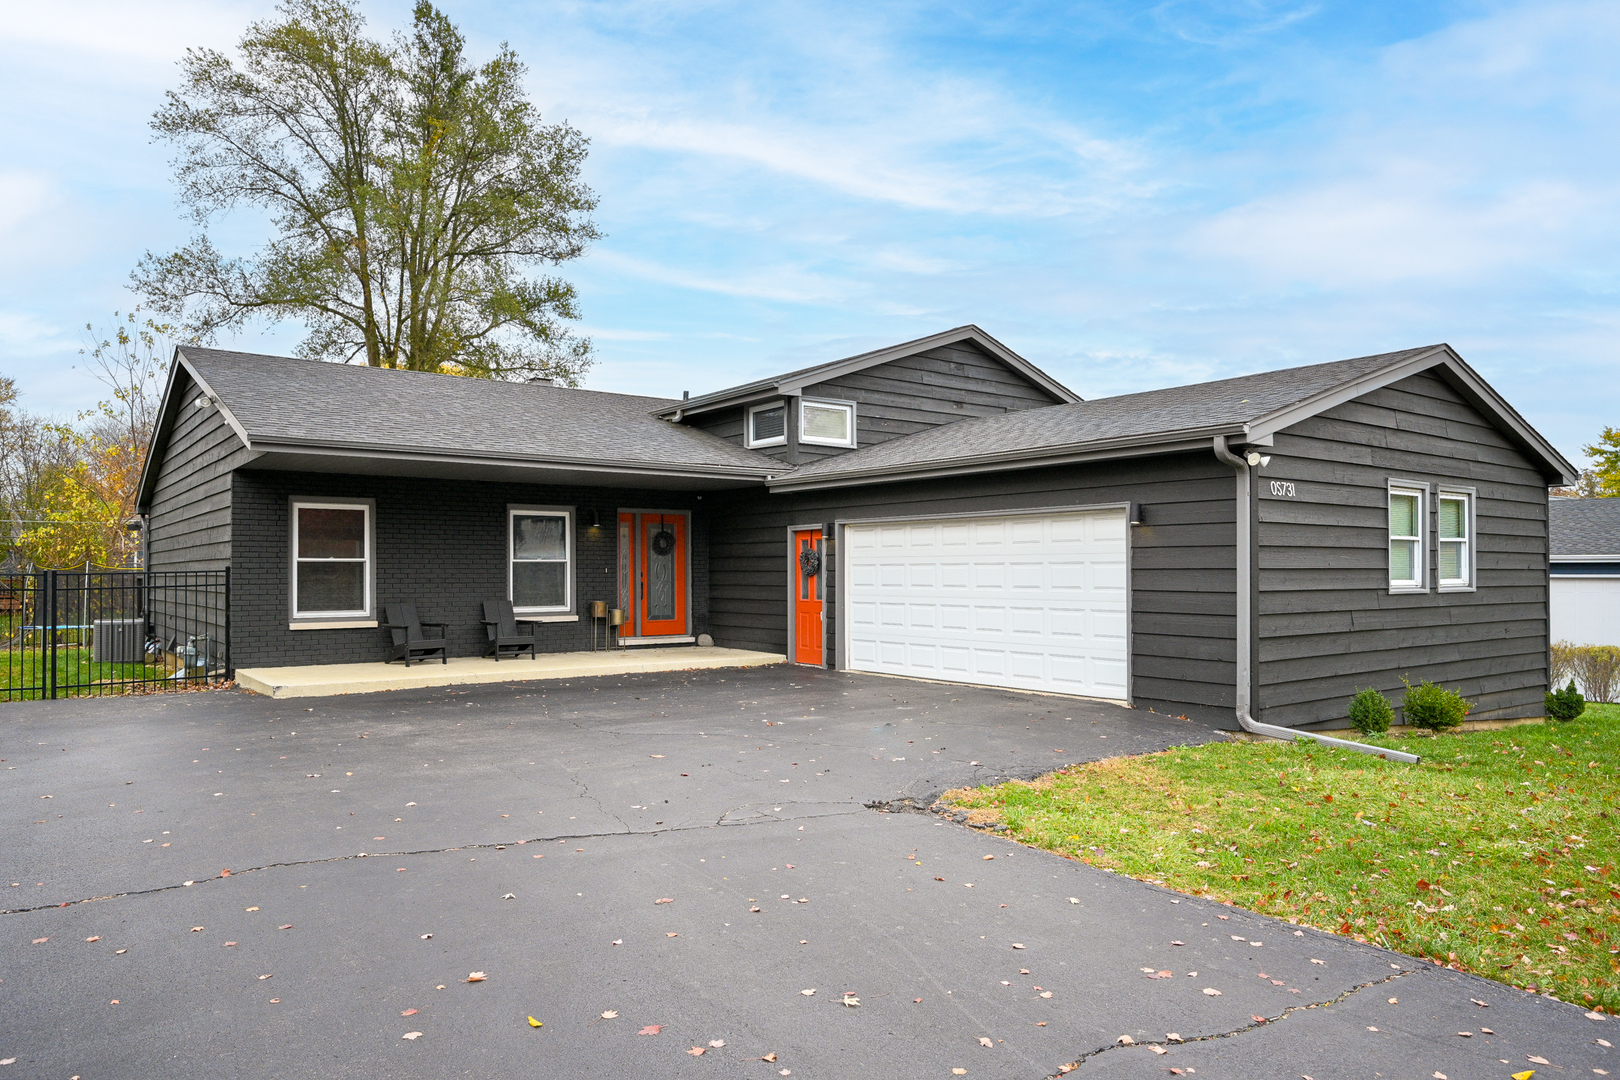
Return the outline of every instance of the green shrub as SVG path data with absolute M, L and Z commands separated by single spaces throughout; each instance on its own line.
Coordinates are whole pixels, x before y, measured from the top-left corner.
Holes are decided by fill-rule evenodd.
M 1455 692 L 1443 688 L 1425 680 L 1414 688 L 1403 678 L 1406 689 L 1402 704 L 1403 716 L 1408 724 L 1437 733 L 1457 727 L 1464 721 L 1472 705 Z
M 1548 717 L 1564 722 L 1570 721 L 1583 714 L 1586 709 L 1585 701 L 1572 679 L 1564 690 L 1556 690 L 1546 694 L 1545 709 Z
M 1356 730 L 1364 735 L 1382 734 L 1388 731 L 1394 718 L 1393 708 L 1389 700 L 1377 689 L 1367 688 L 1358 691 L 1350 703 L 1348 710 L 1349 719 Z

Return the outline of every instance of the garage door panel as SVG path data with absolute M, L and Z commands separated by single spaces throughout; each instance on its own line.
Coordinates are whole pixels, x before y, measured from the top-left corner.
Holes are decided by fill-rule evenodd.
M 848 656 L 851 668 L 1114 698 L 1127 697 L 1127 526 L 1123 510 L 1014 515 L 999 518 L 847 526 L 845 540 L 850 619 Z

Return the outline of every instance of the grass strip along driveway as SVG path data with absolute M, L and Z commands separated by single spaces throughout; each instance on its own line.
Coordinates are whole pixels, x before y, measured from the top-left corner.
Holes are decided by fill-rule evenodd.
M 1620 880 L 1616 879 L 1620 706 L 1593 706 L 1575 722 L 1428 737 L 1370 739 L 1423 754 L 1424 762 L 1413 767 L 1310 743 L 1217 743 L 1077 766 L 1032 781 L 948 792 L 941 802 L 969 813 L 969 823 L 1002 823 L 1016 840 L 1143 880 L 1368 941 L 1587 1007 L 1620 1013 Z

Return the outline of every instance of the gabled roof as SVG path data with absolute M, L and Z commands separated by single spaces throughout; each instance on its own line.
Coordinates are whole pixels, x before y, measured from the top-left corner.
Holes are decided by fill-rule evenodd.
M 837 486 L 1207 447 L 1216 434 L 1238 443 L 1260 441 L 1295 422 L 1420 371 L 1435 369 L 1537 462 L 1549 480 L 1566 483 L 1574 468 L 1445 344 L 1184 386 L 965 420 L 805 465 L 771 482 L 772 491 Z
M 1550 556 L 1552 560 L 1590 561 L 1602 558 L 1620 562 L 1620 498 L 1552 498 L 1549 507 Z
M 656 419 L 654 413 L 673 403 L 668 399 L 314 361 L 186 346 L 179 349 L 140 491 L 144 506 L 180 403 L 175 387 L 183 374 L 217 402 L 222 414 L 263 467 L 306 467 L 325 458 L 371 459 L 493 466 L 554 467 L 605 473 L 758 482 L 785 469 L 780 462 L 699 430 Z
M 667 418 L 695 415 L 770 396 L 799 394 L 806 387 L 934 348 L 966 341 L 978 346 L 1061 402 L 1077 402 L 1081 398 L 975 325 L 969 324 L 929 336 L 830 362 L 743 384 L 678 402 L 658 414 Z

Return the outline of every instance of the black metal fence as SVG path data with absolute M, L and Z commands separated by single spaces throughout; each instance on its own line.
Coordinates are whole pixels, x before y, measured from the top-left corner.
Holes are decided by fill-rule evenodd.
M 230 571 L 48 571 L 0 576 L 0 702 L 199 688 L 232 677 L 230 652 Z

